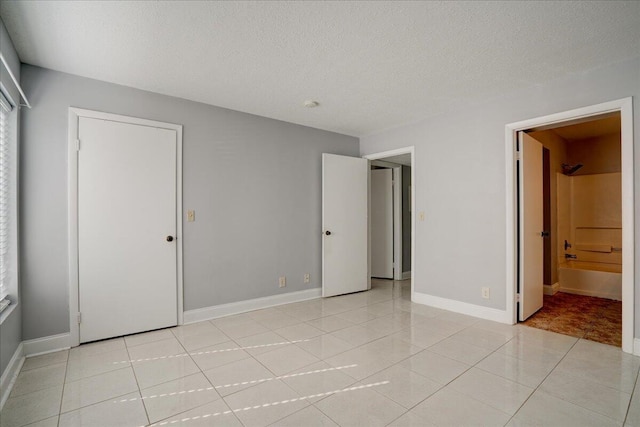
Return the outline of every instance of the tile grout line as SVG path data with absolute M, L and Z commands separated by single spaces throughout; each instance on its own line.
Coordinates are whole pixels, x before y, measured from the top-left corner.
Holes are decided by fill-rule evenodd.
M 64 396 L 66 385 L 66 375 L 68 370 L 69 362 L 69 357 L 71 353 L 71 349 L 70 349 L 68 350 L 67 351 L 67 358 L 65 368 L 65 374 L 63 378 L 63 385 L 62 392 L 60 398 L 60 403 L 58 413 L 58 417 L 56 426 L 59 427 L 60 423 L 60 420 L 62 412 L 62 405 L 64 400 Z
M 416 407 L 424 402 L 449 385 L 454 381 L 463 375 L 468 372 L 478 364 L 487 358 L 495 353 L 509 342 L 515 338 L 514 336 L 478 361 L 473 365 L 468 365 L 469 367 L 453 378 L 448 382 L 444 384 L 433 393 L 423 399 L 415 404 L 405 412 L 391 422 L 392 423 L 412 410 Z M 494 407 L 465 394 L 466 397 L 495 409 L 508 415 L 509 414 L 499 409 Z M 449 357 L 441 354 L 430 351 L 432 353 L 445 358 L 467 365 L 466 363 Z M 425 351 L 428 351 L 429 346 L 421 351 L 402 360 L 397 363 L 398 364 L 416 355 Z M 475 325 L 473 324 L 466 327 L 444 339 L 450 338 L 457 333 L 472 327 Z M 409 369 L 409 371 L 421 376 L 430 380 L 431 379 Z M 505 379 L 513 382 L 517 384 L 520 384 L 516 382 L 505 378 Z M 444 340 L 439 341 L 436 343 L 432 344 L 432 346 Z
M 633 390 L 632 390 L 628 405 L 626 410 L 624 419 L 622 423 L 623 426 L 627 425 L 626 424 L 633 399 L 634 395 L 638 390 L 638 378 L 640 378 L 640 368 L 636 374 L 636 381 L 635 381 Z
M 538 385 L 534 389 L 531 394 L 527 397 L 510 418 L 505 426 L 509 424 L 523 407 L 536 392 L 540 387 L 555 370 L 562 361 L 568 356 L 570 352 L 577 344 L 581 340 L 578 338 L 573 344 L 566 352 L 563 356 L 554 366 Z M 552 332 L 551 330 L 546 332 Z M 596 413 L 598 412 L 592 411 L 590 411 Z M 580 407 L 580 405 L 575 405 Z M 574 403 L 568 402 L 572 404 Z
M 142 396 L 142 390 L 136 374 L 136 372 L 133 366 L 133 364 L 130 364 L 132 372 L 138 388 L 138 393 L 141 398 Z M 150 423 L 150 419 L 146 405 L 142 401 L 142 406 L 145 412 L 145 415 L 147 419 L 147 425 L 151 424 Z M 123 339 L 128 357 L 131 359 L 131 355 L 129 352 L 129 348 L 127 344 L 125 339 L 123 337 Z

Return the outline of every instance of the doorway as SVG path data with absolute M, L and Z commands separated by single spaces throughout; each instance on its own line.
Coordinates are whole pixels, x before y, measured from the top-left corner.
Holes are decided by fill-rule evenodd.
M 543 243 L 543 282 L 544 294 L 542 306 L 525 319 L 519 318 L 525 325 L 621 347 L 621 304 L 622 240 L 621 199 L 620 112 L 593 117 L 581 123 L 565 125 L 561 123 L 551 128 L 525 130 L 526 136 L 542 149 Z M 525 158 L 520 167 L 526 168 L 528 163 Z M 532 285 L 524 281 L 523 286 Z
M 182 322 L 181 165 L 181 126 L 79 109 L 71 108 L 69 115 L 69 187 L 70 305 L 71 345 L 172 326 Z
M 508 168 L 512 176 L 508 206 L 513 223 L 509 230 L 508 255 L 513 256 L 513 264 L 508 267 L 508 275 L 514 279 L 508 287 L 514 297 L 508 308 L 515 321 L 526 321 L 549 328 L 550 318 L 563 331 L 558 313 L 574 314 L 574 319 L 565 322 L 574 326 L 574 331 L 564 330 L 569 334 L 597 341 L 602 318 L 615 314 L 615 300 L 623 300 L 616 305 L 621 312 L 622 347 L 625 352 L 633 352 L 633 194 L 632 115 L 630 98 L 508 125 L 507 132 Z M 584 324 L 575 329 L 578 312 Z M 592 312 L 598 319 L 585 317 L 586 312 Z M 613 344 L 617 342 L 605 338 L 604 343 Z M 544 149 L 549 149 L 548 156 L 544 156 Z
M 410 204 L 411 178 L 411 158 L 409 154 L 370 161 L 370 206 L 371 228 L 370 232 L 371 240 L 371 277 L 381 279 L 405 280 L 411 277 L 411 208 Z
M 414 147 L 405 148 L 367 155 L 361 158 L 323 153 L 322 161 L 322 296 L 327 297 L 363 291 L 371 288 L 371 231 L 370 198 L 370 161 L 383 159 L 399 165 L 401 160 L 410 164 L 409 174 L 411 183 L 415 182 Z M 407 207 L 410 213 L 409 224 L 404 231 L 409 232 L 410 251 L 406 259 L 410 261 L 404 277 L 410 276 L 412 296 L 415 279 L 415 272 L 412 268 L 415 264 L 415 186 L 411 185 L 407 189 Z
M 415 175 L 414 164 L 415 160 L 413 146 L 400 149 L 377 153 L 364 156 L 370 163 L 370 233 L 369 245 L 370 259 L 369 276 L 373 279 L 384 279 L 396 281 L 411 280 L 411 294 L 413 294 L 415 241 L 414 234 L 415 217 L 414 212 L 415 189 L 413 184 Z M 374 180 L 382 181 L 388 190 L 383 192 L 376 188 Z M 383 179 L 373 178 L 376 174 L 387 177 Z M 386 267 L 381 270 L 379 263 L 383 263 Z M 384 258 L 379 255 L 384 253 Z M 380 214 L 384 209 L 384 215 Z

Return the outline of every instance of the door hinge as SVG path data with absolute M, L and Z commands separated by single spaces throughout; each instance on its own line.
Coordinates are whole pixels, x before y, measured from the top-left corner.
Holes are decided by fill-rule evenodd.
M 79 139 L 76 139 L 76 151 L 80 151 L 80 149 L 81 143 Z
M 516 160 L 522 160 L 521 151 L 517 151 L 515 152 Z
M 516 293 L 516 302 L 520 302 L 521 300 L 519 292 L 517 295 Z
M 81 322 L 81 313 L 79 313 L 81 312 L 77 313 L 77 323 L 80 324 Z

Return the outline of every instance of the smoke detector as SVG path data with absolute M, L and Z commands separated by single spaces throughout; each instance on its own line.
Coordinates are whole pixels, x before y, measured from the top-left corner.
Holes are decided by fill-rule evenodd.
M 302 104 L 307 108 L 314 108 L 320 105 L 319 104 L 317 101 L 311 100 L 307 100 Z

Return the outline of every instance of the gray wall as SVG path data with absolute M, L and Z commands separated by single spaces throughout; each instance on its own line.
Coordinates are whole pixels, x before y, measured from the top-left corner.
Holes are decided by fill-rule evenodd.
M 421 122 L 361 138 L 360 146 L 361 154 L 368 154 L 411 145 L 415 146 L 415 187 L 417 212 L 425 211 L 426 221 L 416 223 L 416 263 L 413 267 L 416 291 L 422 293 L 502 310 L 506 309 L 506 209 L 505 124 L 626 97 L 634 96 L 636 219 L 640 202 L 640 137 L 640 58 L 571 75 L 567 77 L 473 104 L 467 103 L 448 113 L 425 119 Z M 635 249 L 636 265 L 640 267 L 640 224 L 635 229 Z M 635 306 L 640 308 L 640 280 L 636 274 Z M 491 287 L 491 300 L 481 299 L 481 287 Z M 640 336 L 640 316 L 636 315 L 636 336 Z
M 184 276 L 185 310 L 189 310 L 316 287 L 320 286 L 321 260 L 321 152 L 358 156 L 358 139 L 351 137 L 71 75 L 23 64 L 23 87 L 30 97 L 34 109 L 25 112 L 22 119 L 21 201 L 23 325 L 24 340 L 67 332 L 69 328 L 68 306 L 67 187 L 67 129 L 68 107 L 72 106 L 180 124 L 184 125 L 183 156 L 183 210 L 196 209 L 196 223 L 184 222 Z M 279 290 L 277 278 L 282 275 L 287 275 L 287 287 Z M 303 273 L 311 273 L 311 284 L 303 285 Z
M 411 224 L 410 197 L 411 175 L 411 167 L 402 165 L 401 169 L 402 173 L 402 272 L 411 271 Z
M 22 326 L 20 305 L 22 301 L 18 301 L 18 303 L 9 315 L 4 319 L 0 325 L 0 376 L 1 376 L 22 339 Z M 17 79 L 20 81 L 20 62 L 9 36 L 2 21 L 0 19 L 0 50 Z M 20 102 L 19 93 L 17 89 L 11 80 L 9 74 L 0 62 L 0 83 L 3 89 L 7 91 L 10 97 L 16 102 Z M 16 303 L 16 295 L 10 295 L 11 300 Z

